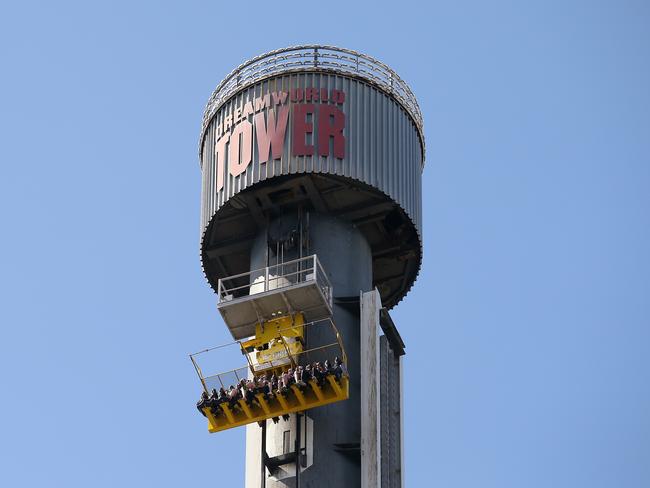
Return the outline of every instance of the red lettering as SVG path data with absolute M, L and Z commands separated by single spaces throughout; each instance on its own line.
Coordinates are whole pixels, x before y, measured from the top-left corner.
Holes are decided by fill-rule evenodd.
M 339 104 L 343 104 L 345 101 L 345 92 L 339 90 L 333 89 L 332 88 L 331 95 L 331 99 L 334 103 Z
M 272 147 L 272 159 L 280 159 L 283 151 L 286 129 L 288 121 L 289 106 L 283 106 L 278 109 L 278 118 L 276 122 L 275 111 L 268 110 L 268 124 L 265 124 L 265 118 L 264 113 L 259 113 L 254 116 L 254 120 L 260 164 L 268 161 L 269 157 L 269 151 Z
M 224 185 L 225 154 L 225 147 L 228 142 L 230 138 L 230 134 L 226 134 L 218 140 L 215 146 L 216 177 L 216 191 L 220 191 Z
M 283 104 L 285 103 L 287 98 L 288 94 L 287 92 L 282 91 L 280 92 L 274 92 L 272 93 L 273 101 L 274 105 Z
M 321 88 L 320 91 L 320 101 L 323 103 L 327 102 L 329 98 L 328 97 L 328 92 L 326 88 Z
M 244 106 L 243 112 L 242 115 L 243 118 L 247 118 L 250 115 L 254 113 L 253 105 L 251 101 L 248 101 Z
M 255 112 L 258 112 L 262 110 L 267 107 L 270 107 L 270 94 L 267 93 L 265 96 L 256 98 L 254 102 L 255 106 Z
M 244 172 L 251 161 L 252 129 L 252 125 L 249 121 L 244 120 L 235 127 L 232 133 L 231 137 L 229 155 L 229 171 L 232 176 L 237 176 Z
M 343 130 L 345 126 L 345 118 L 344 114 L 339 108 L 329 105 L 321 105 L 319 108 L 318 131 L 318 146 L 320 156 L 326 157 L 329 156 L 329 146 L 330 138 L 333 138 L 333 150 L 335 158 L 342 159 L 345 157 L 345 138 L 343 134 Z
M 312 101 L 317 102 L 319 99 L 319 90 L 316 88 L 306 88 L 305 91 L 305 101 L 310 102 L 308 101 Z
M 293 110 L 293 129 L 292 133 L 293 145 L 292 152 L 293 156 L 308 155 L 314 155 L 314 146 L 306 144 L 306 134 L 313 133 L 313 123 L 308 123 L 306 120 L 307 115 L 314 113 L 314 104 L 295 104 Z
M 304 94 L 303 89 L 299 88 L 295 89 L 291 89 L 290 92 L 290 98 L 291 102 L 299 102 L 303 100 L 303 96 Z

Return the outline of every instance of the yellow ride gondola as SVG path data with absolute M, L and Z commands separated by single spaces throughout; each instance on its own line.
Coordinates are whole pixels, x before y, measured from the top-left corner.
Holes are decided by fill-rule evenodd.
M 256 379 L 285 374 L 291 369 L 306 365 L 319 358 L 341 358 L 341 367 L 336 374 L 333 369 L 323 372 L 318 380 L 314 376 L 308 382 L 285 385 L 275 390 L 262 392 L 257 391 L 246 399 L 242 397 L 212 402 L 201 409 L 208 420 L 208 430 L 212 433 L 290 414 L 349 399 L 349 378 L 347 374 L 347 360 L 341 337 L 331 318 L 305 324 L 302 314 L 281 317 L 256 325 L 256 337 L 228 344 L 238 346 L 248 363 L 246 367 L 211 375 L 204 375 L 199 363 L 210 353 L 218 353 L 227 345 L 205 350 L 190 356 L 206 394 L 223 388 Z M 310 349 L 305 349 L 305 338 L 309 330 L 315 327 L 327 327 L 332 333 L 333 341 Z

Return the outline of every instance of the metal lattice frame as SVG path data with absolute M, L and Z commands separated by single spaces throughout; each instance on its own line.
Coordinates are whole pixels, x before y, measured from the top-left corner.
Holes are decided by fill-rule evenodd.
M 275 50 L 255 57 L 241 64 L 223 79 L 214 91 L 206 104 L 199 143 L 199 159 L 206 129 L 212 118 L 229 97 L 238 91 L 268 77 L 289 72 L 324 71 L 357 76 L 377 86 L 394 97 L 411 116 L 419 132 L 424 151 L 423 118 L 415 96 L 406 82 L 385 64 L 367 55 L 351 50 L 333 46 L 315 45 L 300 45 Z

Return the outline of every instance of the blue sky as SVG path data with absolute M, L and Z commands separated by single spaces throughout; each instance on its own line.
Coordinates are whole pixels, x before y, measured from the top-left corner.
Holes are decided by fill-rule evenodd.
M 414 88 L 425 117 L 427 164 L 424 175 L 424 266 L 414 289 L 392 314 L 407 344 L 405 401 L 406 475 L 408 487 L 483 488 L 648 487 L 650 478 L 650 9 L 646 1 L 567 1 L 522 2 L 492 1 L 273 3 L 252 2 L 11 2 L 0 6 L 0 216 L 2 220 L 0 336 L 0 485 L 16 487 L 194 486 L 230 472 L 233 486 L 243 486 L 243 430 L 210 435 L 194 407 L 199 388 L 187 353 L 228 340 L 215 308 L 215 298 L 202 276 L 198 253 L 200 177 L 196 149 L 203 107 L 214 86 L 236 65 L 260 52 L 301 43 L 333 44 L 366 52 L 389 64 Z

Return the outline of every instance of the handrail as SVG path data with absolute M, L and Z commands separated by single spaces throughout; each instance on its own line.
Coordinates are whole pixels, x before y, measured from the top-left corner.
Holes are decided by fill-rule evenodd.
M 274 275 L 267 278 L 265 273 L 265 278 L 264 283 L 274 281 L 291 276 L 296 275 L 310 271 L 310 269 L 303 269 L 301 270 L 293 271 L 285 274 L 279 275 Z M 224 290 L 230 292 L 245 288 L 256 283 L 249 283 L 247 284 L 234 287 L 224 288 Z M 235 279 L 237 278 L 225 278 L 222 280 L 228 280 Z M 251 274 L 255 273 L 255 270 L 250 272 L 245 274 Z M 268 271 L 269 267 L 263 269 Z
M 232 370 L 222 372 L 202 377 L 200 379 L 205 391 L 208 392 L 208 388 L 205 381 L 210 379 L 217 378 L 222 387 L 227 388 L 227 386 L 221 381 L 221 377 L 234 372 L 235 378 L 240 379 L 238 374 L 237 376 L 237 371 L 242 370 L 250 371 L 249 370 L 248 366 L 243 366 L 241 367 L 232 369 Z
M 316 254 L 311 255 L 284 262 L 260 268 L 246 272 L 241 273 L 234 275 L 228 276 L 219 280 L 222 281 L 229 280 L 238 278 L 270 268 L 289 265 L 314 258 Z
M 337 346 L 342 350 L 341 357 L 343 363 L 347 365 L 347 357 L 338 337 L 336 342 L 326 344 L 302 351 L 298 353 L 292 354 L 287 350 L 287 359 L 289 359 L 291 363 L 291 367 L 294 367 L 298 365 L 296 358 L 297 357 L 308 354 L 308 353 L 335 347 Z M 208 390 L 205 380 L 217 378 L 225 389 L 225 384 L 220 380 L 224 376 L 233 373 L 237 379 L 241 379 L 237 373 L 239 371 L 249 371 L 254 375 L 259 372 L 256 371 L 248 365 L 244 365 L 239 367 L 229 370 L 204 376 L 199 373 L 199 378 L 205 390 Z M 266 362 L 273 365 L 273 359 Z M 201 370 L 199 369 L 197 373 Z
M 298 45 L 267 52 L 242 63 L 222 80 L 209 98 L 205 108 L 199 142 L 199 158 L 201 162 L 201 150 L 208 125 L 221 106 L 236 92 L 270 76 L 289 72 L 304 71 L 328 71 L 360 77 L 386 91 L 398 101 L 410 115 L 417 127 L 424 151 L 423 117 L 417 100 L 410 87 L 398 74 L 385 64 L 370 56 L 356 51 L 329 45 Z
M 292 277 L 296 277 L 296 283 L 301 281 L 300 277 L 309 273 L 313 273 L 313 280 L 321 284 L 326 289 L 331 290 L 331 284 L 316 254 L 265 267 L 225 277 L 219 279 L 217 287 L 219 300 L 220 303 L 227 295 L 252 286 L 263 283 L 264 288 L 263 292 L 284 287 L 279 285 L 280 280 Z M 264 280 L 258 283 L 252 281 L 242 285 L 226 287 L 225 283 L 231 281 L 241 278 L 250 277 L 256 274 L 261 274 L 256 279 L 263 276 Z M 297 269 L 286 272 L 283 271 L 288 267 L 290 268 L 295 265 L 299 265 L 302 263 L 309 263 L 309 265 L 303 269 Z M 327 298 L 331 305 L 332 298 L 330 291 Z M 272 281 L 277 285 L 273 288 L 269 287 Z M 278 269 L 282 270 L 280 274 L 272 274 L 277 273 Z M 289 286 L 295 283 L 291 283 L 285 286 Z

